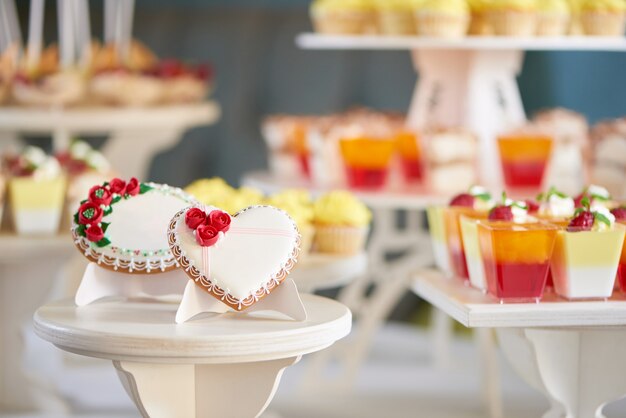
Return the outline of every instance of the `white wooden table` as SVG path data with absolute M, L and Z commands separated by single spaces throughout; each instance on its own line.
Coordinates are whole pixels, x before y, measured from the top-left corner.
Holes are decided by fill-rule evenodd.
M 66 150 L 72 138 L 78 135 L 104 135 L 109 138 L 101 151 L 124 178 L 136 177 L 145 180 L 150 163 L 155 155 L 173 147 L 181 140 L 184 133 L 191 128 L 215 123 L 220 117 L 221 111 L 220 106 L 212 101 L 202 103 L 183 105 L 174 105 L 139 108 L 113 107 L 41 108 L 17 107 L 0 107 L 0 138 L 4 145 L 16 142 L 21 134 L 35 134 L 52 135 L 54 150 Z
M 552 404 L 552 409 L 543 417 L 548 418 L 601 418 L 603 406 L 626 396 L 626 357 L 623 350 L 626 345 L 626 296 L 618 294 L 608 301 L 566 302 L 549 293 L 540 304 L 500 304 L 492 298 L 464 285 L 460 280 L 448 279 L 439 273 L 431 271 L 425 271 L 418 274 L 413 287 L 417 294 L 467 327 L 495 329 L 503 352 L 519 375 L 534 388 L 543 392 Z
M 143 416 L 155 418 L 222 417 L 256 417 L 266 409 L 274 394 L 284 369 L 296 363 L 303 355 L 325 349 L 349 333 L 351 326 L 351 315 L 349 310 L 338 302 L 312 295 L 301 295 L 309 318 L 302 322 L 287 320 L 274 313 L 259 313 L 252 316 L 232 314 L 208 315 L 184 324 L 174 323 L 177 304 L 104 302 L 78 308 L 69 300 L 48 304 L 39 309 L 35 315 L 35 330 L 38 335 L 63 350 L 82 355 L 111 360 L 126 390 Z
M 41 304 L 45 303 L 65 264 L 76 252 L 69 234 L 50 237 L 25 237 L 1 233 L 0 241 L 0 414 L 4 411 L 24 411 L 32 409 L 43 404 L 54 409 L 63 409 L 54 395 L 36 381 L 36 377 L 28 376 L 23 367 L 23 357 L 25 346 L 22 331 L 23 327 L 31 322 L 33 313 Z

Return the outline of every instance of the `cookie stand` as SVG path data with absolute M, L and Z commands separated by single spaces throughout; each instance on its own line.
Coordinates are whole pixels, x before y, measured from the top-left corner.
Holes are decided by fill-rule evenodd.
M 544 418 L 603 418 L 602 411 L 604 406 L 626 396 L 626 359 L 623 354 L 623 348 L 626 343 L 626 300 L 623 295 L 616 295 L 607 301 L 564 302 L 552 294 L 547 294 L 539 304 L 502 304 L 476 290 L 463 285 L 462 280 L 446 279 L 439 272 L 425 271 L 417 276 L 413 286 L 414 292 L 468 328 L 495 329 L 503 352 L 515 370 L 529 385 L 545 394 L 552 406 Z
M 0 235 L 0 305 L 3 309 L 0 317 L 0 415 L 5 411 L 24 411 L 32 409 L 33 405 L 53 411 L 65 411 L 65 406 L 39 378 L 28 373 L 23 368 L 23 356 L 25 352 L 25 343 L 22 331 L 25 325 L 31 323 L 33 311 L 47 301 L 64 266 L 75 252 L 69 236 L 47 237 L 25 237 L 10 235 Z

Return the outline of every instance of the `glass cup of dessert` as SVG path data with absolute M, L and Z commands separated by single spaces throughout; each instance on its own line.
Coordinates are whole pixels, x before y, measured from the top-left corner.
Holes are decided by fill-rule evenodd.
M 396 143 L 400 158 L 402 172 L 407 183 L 416 183 L 422 181 L 424 172 L 420 139 L 417 133 L 409 130 L 405 128 L 398 131 L 395 135 Z
M 432 206 L 427 208 L 427 215 L 429 231 L 433 250 L 433 254 L 436 267 L 447 276 L 451 275 L 452 271 L 451 269 L 450 256 L 448 252 L 446 231 L 445 224 L 445 213 L 446 207 L 442 206 Z
M 487 221 L 478 221 L 478 233 L 488 293 L 501 303 L 516 303 L 539 302 L 543 296 L 558 227 L 528 216 L 525 203 L 507 202 L 503 205 L 498 206 L 491 210 Z
M 365 135 L 342 137 L 339 141 L 341 153 L 345 165 L 347 181 L 350 187 L 357 188 L 368 188 L 373 189 L 382 188 L 386 183 L 390 164 L 395 151 L 396 142 L 392 139 Z
M 498 144 L 501 160 L 502 170 L 505 184 L 508 189 L 515 190 L 539 190 L 542 186 L 549 160 L 552 152 L 553 140 L 550 136 L 542 134 L 533 130 L 524 130 L 498 136 Z
M 448 251 L 452 273 L 458 278 L 464 280 L 468 285 L 470 279 L 463 239 L 461 225 L 461 219 L 464 218 L 471 220 L 486 219 L 491 205 L 491 196 L 483 189 L 479 187 L 472 187 L 469 193 L 460 194 L 453 198 L 448 207 L 444 210 L 445 228 Z
M 621 225 L 615 223 L 615 216 L 606 208 L 591 209 L 588 198 L 583 198 L 583 206 L 565 229 L 559 231 L 556 238 L 554 253 L 551 269 L 554 280 L 555 291 L 560 296 L 569 300 L 584 299 L 606 299 L 611 297 L 614 289 L 624 242 L 625 230 Z
M 622 293 L 626 293 L 626 240 L 623 246 L 618 269 L 617 280 L 618 287 Z M 615 217 L 616 223 L 620 224 L 622 227 L 626 228 L 626 206 L 621 206 L 610 211 Z

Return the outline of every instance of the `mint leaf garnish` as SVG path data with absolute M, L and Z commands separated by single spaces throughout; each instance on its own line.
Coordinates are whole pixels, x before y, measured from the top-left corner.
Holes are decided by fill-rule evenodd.
M 611 222 L 610 221 L 606 216 L 598 212 L 593 212 L 595 220 L 603 223 L 610 227 L 611 226 Z

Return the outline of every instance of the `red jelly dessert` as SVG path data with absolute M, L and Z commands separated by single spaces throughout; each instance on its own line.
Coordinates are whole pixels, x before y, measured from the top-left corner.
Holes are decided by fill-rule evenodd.
M 396 139 L 397 147 L 399 152 L 402 170 L 404 177 L 407 182 L 418 182 L 422 180 L 423 176 L 423 169 L 422 156 L 419 138 L 416 133 L 406 130 L 397 132 Z
M 473 219 L 486 219 L 488 213 L 477 211 L 470 207 L 465 207 L 457 206 L 445 209 L 444 215 L 445 221 L 445 229 L 452 270 L 455 276 L 469 282 L 469 275 L 461 232 L 460 219 L 461 215 Z
M 395 142 L 391 140 L 368 138 L 348 138 L 340 140 L 340 146 L 345 165 L 348 184 L 352 187 L 357 188 L 382 188 L 386 183 L 389 165 L 395 149 Z
M 508 135 L 499 137 L 498 142 L 500 153 L 505 184 L 510 188 L 541 188 L 547 165 L 550 158 L 552 147 L 552 139 L 549 137 L 531 134 L 520 134 L 518 135 Z

